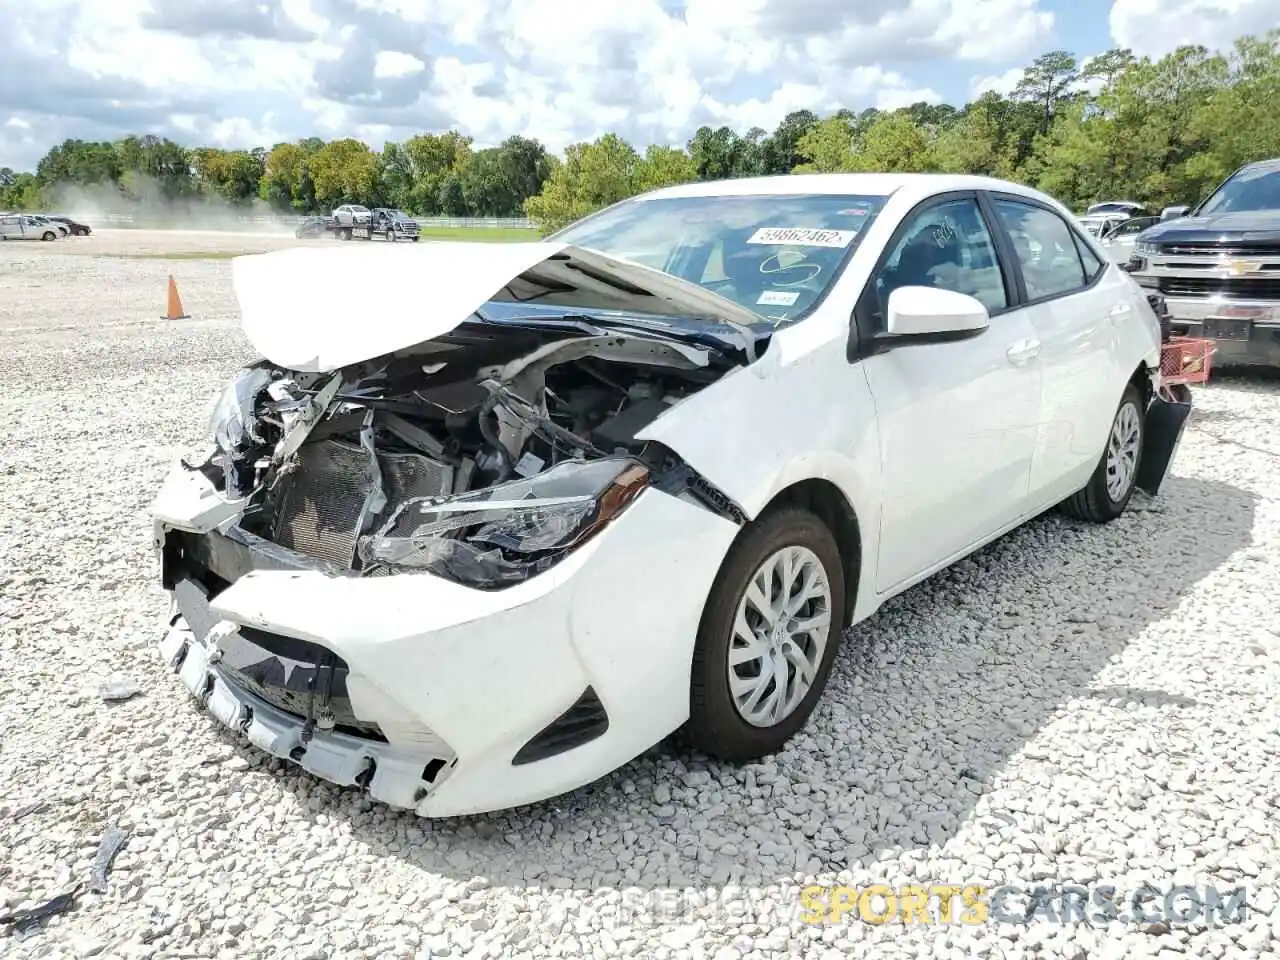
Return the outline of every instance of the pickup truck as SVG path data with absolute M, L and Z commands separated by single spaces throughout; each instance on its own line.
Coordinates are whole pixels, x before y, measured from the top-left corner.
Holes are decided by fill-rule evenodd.
M 404 238 L 417 242 L 420 238 L 420 227 L 417 221 L 403 211 L 390 208 L 373 208 L 371 215 L 370 234 L 381 234 L 386 239 L 392 241 Z
M 1194 207 L 1166 207 L 1160 222 L 1138 234 L 1127 268 L 1140 285 L 1163 294 L 1173 333 L 1215 340 L 1218 364 L 1280 366 L 1280 162 L 1279 158 L 1244 165 Z

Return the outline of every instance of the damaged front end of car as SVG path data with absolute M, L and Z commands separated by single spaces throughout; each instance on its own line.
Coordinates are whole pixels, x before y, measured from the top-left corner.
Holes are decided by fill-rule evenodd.
M 636 434 L 679 400 L 713 382 L 734 366 L 725 356 L 648 336 L 607 333 L 551 339 L 515 330 L 484 334 L 473 330 L 423 346 L 422 350 L 326 374 L 301 374 L 262 364 L 240 372 L 215 406 L 212 427 L 217 449 L 193 468 L 213 477 L 226 498 L 241 505 L 236 525 L 244 532 L 356 576 L 378 576 L 401 571 L 426 571 L 474 588 L 499 589 L 545 571 L 604 527 L 646 487 L 656 485 L 732 515 L 732 508 L 669 450 L 636 439 Z M 471 363 L 457 357 L 469 345 L 476 350 Z
M 754 361 L 755 349 L 630 328 L 617 317 L 509 307 L 501 321 L 496 303 L 438 337 L 334 369 L 299 370 L 265 359 L 239 372 L 218 398 L 211 418 L 212 450 L 175 465 L 153 507 L 157 551 L 174 606 L 162 654 L 208 711 L 268 752 L 335 783 L 360 786 L 377 800 L 430 815 L 428 798 L 453 776 L 461 752 L 478 756 L 475 779 L 485 779 L 485 763 L 522 769 L 589 743 L 609 730 L 607 671 L 628 669 L 615 654 L 597 670 L 563 634 L 584 617 L 560 565 L 579 570 L 603 532 L 641 511 L 630 527 L 646 532 L 612 548 L 601 582 L 635 557 L 686 537 L 691 560 L 701 550 L 718 558 L 746 518 L 739 507 L 670 449 L 638 435 L 673 406 Z M 509 704 L 510 723 L 466 722 L 504 692 L 467 700 L 457 689 L 474 677 L 478 691 L 520 689 L 471 662 L 508 661 L 514 673 L 546 669 L 546 679 L 513 677 L 535 689 L 527 703 Z M 623 761 L 661 737 L 637 728 L 616 750 Z M 488 800 L 458 798 L 448 810 L 478 809 Z M 412 701 L 420 695 L 435 711 L 426 723 Z M 684 574 L 691 599 L 709 587 Z M 697 621 L 686 616 L 678 625 L 692 637 Z

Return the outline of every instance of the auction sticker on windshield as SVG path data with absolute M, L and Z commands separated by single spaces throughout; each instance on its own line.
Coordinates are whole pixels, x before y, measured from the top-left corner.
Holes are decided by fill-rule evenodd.
M 774 245 L 793 245 L 838 248 L 848 247 L 857 235 L 857 231 L 808 228 L 761 227 L 746 241 L 751 244 Z

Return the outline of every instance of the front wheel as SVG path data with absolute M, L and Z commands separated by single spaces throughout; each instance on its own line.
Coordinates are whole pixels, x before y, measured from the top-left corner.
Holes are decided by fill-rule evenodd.
M 749 762 L 776 752 L 805 724 L 825 686 L 839 643 L 846 586 L 839 550 L 831 532 L 817 516 L 797 507 L 785 507 L 766 515 L 744 533 L 730 551 L 709 596 L 697 636 L 691 674 L 690 715 L 686 730 L 694 745 L 707 754 L 731 762 Z
M 1119 517 L 1125 511 L 1134 490 L 1145 437 L 1145 414 L 1141 396 L 1134 384 L 1128 384 L 1113 419 L 1103 455 L 1087 485 L 1061 504 L 1063 512 L 1077 519 L 1095 523 L 1106 523 Z

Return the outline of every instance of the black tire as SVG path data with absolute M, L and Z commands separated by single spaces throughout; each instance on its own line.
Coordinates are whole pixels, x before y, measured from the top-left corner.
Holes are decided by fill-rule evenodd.
M 411 238 L 412 242 L 419 242 L 420 238 L 419 236 L 414 236 Z
M 42 236 L 42 240 L 47 242 L 54 241 L 57 237 L 56 233 L 52 231 L 46 231 Z
M 1119 517 L 1127 507 L 1135 487 L 1137 465 L 1141 463 L 1142 453 L 1145 440 L 1145 410 L 1141 395 L 1133 384 L 1127 384 L 1108 432 L 1107 445 L 1094 472 L 1086 486 L 1063 502 L 1060 507 L 1063 513 L 1076 519 L 1094 523 L 1107 523 Z M 1107 463 L 1112 431 L 1126 406 L 1132 406 L 1137 416 L 1138 439 L 1135 464 L 1126 486 L 1117 498 L 1112 495 L 1108 487 L 1108 467 Z
M 690 718 L 685 729 L 686 738 L 699 750 L 722 760 L 737 763 L 753 761 L 777 752 L 807 721 L 823 691 L 840 643 L 846 588 L 843 566 L 835 538 L 820 518 L 799 507 L 782 507 L 759 518 L 756 523 L 743 532 L 730 550 L 709 595 L 696 640 L 691 673 Z M 810 689 L 793 712 L 771 727 L 753 726 L 741 717 L 729 689 L 728 662 L 733 626 L 739 603 L 758 569 L 773 553 L 787 546 L 804 546 L 814 553 L 824 569 L 830 589 L 830 622 L 825 648 Z

